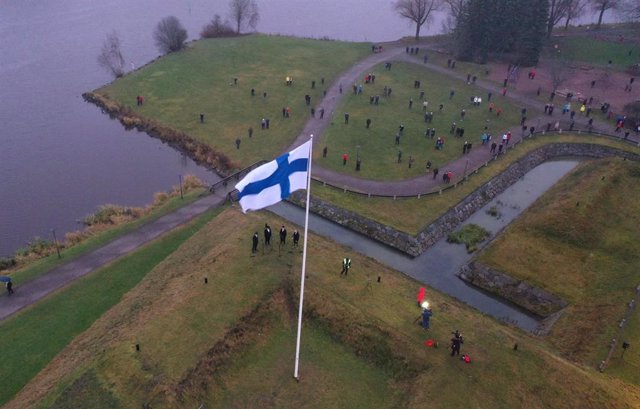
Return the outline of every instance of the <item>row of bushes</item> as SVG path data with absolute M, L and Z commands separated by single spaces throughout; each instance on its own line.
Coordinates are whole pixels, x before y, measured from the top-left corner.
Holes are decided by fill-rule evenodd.
M 68 248 L 81 242 L 92 236 L 109 228 L 136 220 L 164 204 L 171 198 L 180 195 L 180 187 L 176 186 L 168 192 L 155 192 L 153 203 L 145 207 L 127 207 L 111 204 L 103 205 L 94 213 L 85 217 L 83 221 L 86 227 L 85 229 L 66 233 L 63 240 L 57 243 L 59 249 Z M 56 250 L 56 244 L 52 241 L 36 237 L 24 247 L 19 249 L 10 257 L 0 258 L 0 271 L 24 266 L 27 262 L 54 254 Z M 183 179 L 182 185 L 183 193 L 205 186 L 203 182 L 194 175 L 186 175 Z
M 199 164 L 210 168 L 214 170 L 222 176 L 227 176 L 231 171 L 240 167 L 224 154 L 214 150 L 207 145 L 196 140 L 187 134 L 157 123 L 153 120 L 144 117 L 133 111 L 128 106 L 123 106 L 105 96 L 93 92 L 83 93 L 83 98 L 87 101 L 93 103 L 101 108 L 108 113 L 111 117 L 119 120 L 126 129 L 131 129 L 135 128 L 161 140 L 188 154 L 191 158 Z

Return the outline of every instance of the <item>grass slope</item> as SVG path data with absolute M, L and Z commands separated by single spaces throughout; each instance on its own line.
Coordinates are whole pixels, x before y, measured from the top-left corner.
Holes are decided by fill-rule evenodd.
M 186 133 L 226 154 L 240 166 L 247 166 L 259 160 L 271 158 L 282 152 L 299 133 L 310 114 L 303 97 L 310 94 L 312 106 L 316 105 L 329 85 L 339 73 L 370 52 L 370 46 L 364 44 L 258 35 L 233 38 L 200 40 L 191 44 L 187 50 L 162 57 L 153 63 L 102 88 L 98 92 L 129 106 L 142 115 Z M 270 129 L 263 131 L 260 125 L 262 117 L 271 119 Z M 282 117 L 282 107 L 291 107 L 291 116 L 286 119 Z M 144 95 L 144 106 L 136 106 L 136 95 Z M 285 86 L 286 75 L 294 78 L 294 86 Z M 236 150 L 235 138 L 241 138 L 241 148 Z M 205 123 L 199 123 L 199 113 L 205 114 Z M 253 137 L 248 139 L 248 130 L 251 126 L 254 130 Z M 311 81 L 316 81 L 315 89 L 311 89 Z M 233 85 L 233 78 L 239 79 L 237 85 Z M 250 91 L 253 87 L 256 95 L 252 97 Z M 325 84 L 320 84 L 324 76 Z
M 432 169 L 438 167 L 442 169 L 445 164 L 461 156 L 464 141 L 470 141 L 477 150 L 481 145 L 480 137 L 486 125 L 496 141 L 497 133 L 520 123 L 520 108 L 504 97 L 496 95 L 492 97 L 492 102 L 503 110 L 501 116 L 489 112 L 484 90 L 430 70 L 419 64 L 395 63 L 390 71 L 385 70 L 383 65 L 378 66 L 372 71 L 376 74 L 375 84 L 364 84 L 363 94 L 354 95 L 349 84 L 345 84 L 343 100 L 332 118 L 332 123 L 323 138 L 329 154 L 323 159 L 321 149 L 316 149 L 313 156 L 323 167 L 369 179 L 390 180 L 406 179 L 424 174 L 427 160 L 432 161 Z M 434 115 L 433 123 L 425 123 L 420 91 L 425 91 L 425 98 L 428 103 L 427 111 L 432 111 Z M 456 137 L 450 131 L 453 122 L 465 130 L 463 138 Z M 446 142 L 443 150 L 435 150 L 436 137 L 443 137 Z M 484 101 L 480 107 L 473 106 L 470 102 L 471 96 L 480 96 Z M 399 146 L 394 143 L 401 123 L 405 127 Z M 433 139 L 424 135 L 427 128 L 436 128 L 436 135 Z M 380 105 L 370 104 L 370 96 L 380 95 Z M 387 98 L 382 95 L 385 85 L 392 88 L 391 96 Z M 342 153 L 349 153 L 350 161 L 347 166 L 343 166 Z M 362 162 L 361 171 L 355 171 L 355 162 L 358 155 Z M 345 124 L 344 112 L 350 113 L 349 124 Z M 414 88 L 414 80 L 421 80 L 421 88 Z M 366 128 L 366 118 L 372 119 L 371 128 Z M 398 163 L 398 150 L 402 151 L 402 162 Z M 414 162 L 412 168 L 408 166 L 410 156 Z M 441 103 L 445 106 L 441 114 L 438 107 Z M 455 91 L 453 98 L 449 97 L 451 89 Z M 464 118 L 460 117 L 463 108 L 466 112 Z M 414 100 L 410 110 L 409 99 Z M 529 109 L 529 118 L 535 114 Z
M 133 254 L 116 261 L 110 265 L 83 278 L 43 300 L 32 307 L 24 310 L 0 323 L 0 346 L 3 356 L 12 358 L 4 360 L 0 370 L 0 404 L 5 403 L 39 372 L 73 339 L 92 325 L 102 314 L 120 301 L 121 297 L 137 284 L 156 265 L 174 251 L 204 223 L 212 217 L 212 212 L 202 216 L 187 227 L 179 229 L 146 246 Z
M 414 323 L 420 312 L 414 302 L 418 284 L 376 262 L 314 235 L 310 239 L 305 321 L 299 385 L 291 376 L 300 252 L 287 250 L 279 254 L 276 249 L 250 257 L 250 235 L 267 221 L 273 226 L 283 223 L 273 215 L 261 212 L 244 215 L 230 208 L 163 261 L 115 306 L 64 350 L 7 408 L 50 407 L 55 401 L 72 407 L 83 398 L 66 399 L 76 380 L 96 374 L 93 393 L 114 398 L 120 407 L 139 407 L 148 402 L 153 407 L 195 407 L 204 402 L 206 407 L 269 407 L 423 407 L 426 401 L 430 407 L 443 408 L 472 406 L 480 408 L 512 407 L 615 408 L 632 407 L 640 402 L 637 387 L 602 377 L 597 372 L 577 366 L 552 353 L 541 341 L 496 322 L 454 300 L 428 289 L 427 297 L 435 309 L 431 330 L 427 333 Z M 463 353 L 469 353 L 474 361 L 469 365 L 450 357 L 446 346 L 451 331 L 458 328 L 466 335 Z M 339 277 L 339 261 L 342 254 L 349 254 L 354 263 L 348 277 Z M 441 348 L 426 348 L 423 343 L 428 337 L 440 341 Z M 136 353 L 133 344 L 140 343 L 141 351 Z M 202 277 L 209 277 L 209 285 L 202 284 Z M 514 341 L 519 343 L 518 352 L 512 349 Z
M 609 66 L 608 61 L 612 62 L 611 66 L 620 69 L 626 69 L 633 64 L 638 63 L 639 59 L 640 49 L 636 43 L 620 42 L 610 38 L 600 38 L 596 35 L 585 35 L 583 36 L 572 36 L 553 38 L 553 44 L 558 44 L 563 56 L 568 60 L 588 63 L 596 66 L 605 67 Z
M 633 296 L 633 292 L 638 283 L 637 261 L 640 256 L 640 233 L 637 227 L 640 223 L 640 164 L 613 159 L 584 163 L 541 198 L 481 255 L 480 260 L 499 270 L 561 296 L 570 303 L 548 338 L 554 347 L 570 358 L 595 366 L 605 357 L 610 339 L 615 336 L 618 320 L 623 317 L 625 305 Z M 627 359 L 637 362 L 640 354 L 630 349 Z

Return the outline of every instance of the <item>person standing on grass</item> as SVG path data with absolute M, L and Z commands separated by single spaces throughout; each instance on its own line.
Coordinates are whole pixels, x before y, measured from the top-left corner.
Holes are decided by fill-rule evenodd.
M 282 226 L 279 233 L 280 240 L 280 244 L 283 245 L 287 244 L 286 243 L 287 230 L 283 224 Z
M 462 342 L 463 344 L 463 339 L 461 334 L 456 330 L 453 334 L 453 336 L 451 339 L 451 358 L 455 355 L 459 356 L 460 354 L 460 350 Z
M 252 241 L 252 253 L 256 253 L 258 249 L 259 237 L 258 232 L 256 231 L 253 236 Z
M 343 259 L 342 266 L 341 275 L 347 275 L 349 270 L 351 266 L 351 262 L 350 258 L 346 257 Z
M 265 224 L 264 233 L 265 246 L 270 246 L 270 241 L 272 233 L 270 226 L 267 224 Z
M 296 248 L 298 247 L 299 240 L 300 238 L 300 234 L 298 230 L 296 228 L 293 233 L 293 247 Z
M 432 315 L 432 310 L 428 308 L 424 308 L 422 314 L 422 321 L 421 326 L 427 331 L 430 327 L 430 318 Z

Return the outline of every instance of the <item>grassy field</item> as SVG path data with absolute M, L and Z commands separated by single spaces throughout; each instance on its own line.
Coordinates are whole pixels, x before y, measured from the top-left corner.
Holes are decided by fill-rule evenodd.
M 596 66 L 603 67 L 609 66 L 608 62 L 612 61 L 612 66 L 617 69 L 625 69 L 634 64 L 640 62 L 640 48 L 637 44 L 629 43 L 623 43 L 608 39 L 602 39 L 589 35 L 579 36 L 555 37 L 552 39 L 553 45 L 558 44 L 563 56 L 568 60 L 588 63 Z
M 5 358 L 0 369 L 0 382 L 3 386 L 0 390 L 0 404 L 5 403 L 14 395 L 34 376 L 39 372 L 68 344 L 79 334 L 88 328 L 106 311 L 119 302 L 122 296 L 138 283 L 155 266 L 176 249 L 216 213 L 211 212 L 204 215 L 189 225 L 164 236 L 133 254 L 120 259 L 108 266 L 81 279 L 41 301 L 32 307 L 22 311 L 0 323 L 0 349 Z
M 354 95 L 349 86 L 345 85 L 343 100 L 332 118 L 332 122 L 321 142 L 328 148 L 328 156 L 323 159 L 321 149 L 315 149 L 314 157 L 322 166 L 337 171 L 369 179 L 390 180 L 406 179 L 423 174 L 427 160 L 432 161 L 432 168 L 441 167 L 462 155 L 463 142 L 469 141 L 478 149 L 481 145 L 480 137 L 486 125 L 494 136 L 498 132 L 520 123 L 520 108 L 501 96 L 494 96 L 491 101 L 502 110 L 501 116 L 489 112 L 484 90 L 430 70 L 418 64 L 395 63 L 389 72 L 381 65 L 372 70 L 376 74 L 375 84 L 365 84 L 363 94 Z M 425 92 L 425 98 L 428 103 L 427 110 L 434 113 L 433 123 L 426 123 L 420 95 L 421 90 Z M 464 129 L 464 138 L 455 137 L 451 131 L 452 123 Z M 444 150 L 435 150 L 436 137 L 445 137 Z M 481 106 L 472 106 L 469 98 L 478 95 L 484 100 Z M 405 126 L 399 145 L 394 142 L 401 123 Z M 424 135 L 427 128 L 436 128 L 436 135 L 433 139 Z M 370 96 L 380 95 L 380 105 L 370 104 Z M 392 87 L 391 97 L 383 97 L 384 86 Z M 355 171 L 355 163 L 357 156 L 362 160 L 361 171 Z M 351 158 L 347 166 L 343 166 L 342 156 L 346 152 Z M 344 112 L 350 113 L 349 124 L 345 124 Z M 421 80 L 421 88 L 414 88 L 414 80 Z M 398 163 L 398 151 L 402 151 L 402 162 Z M 372 120 L 370 128 L 365 127 L 367 118 Z M 439 112 L 439 104 L 444 104 L 443 112 Z M 451 89 L 455 92 L 453 99 L 449 97 Z M 408 167 L 410 158 L 414 161 L 412 167 Z M 535 115 L 530 107 L 528 116 Z M 410 110 L 409 99 L 414 100 Z M 464 108 L 465 117 L 460 116 Z
M 299 384 L 292 377 L 300 252 L 268 250 L 251 258 L 250 238 L 253 231 L 261 228 L 267 220 L 273 227 L 283 223 L 270 213 L 240 214 L 236 209 L 228 209 L 147 274 L 144 279 L 115 306 L 72 342 L 7 408 L 47 407 L 77 408 L 90 397 L 104 400 L 113 408 L 141 407 L 149 403 L 153 408 L 180 407 L 246 408 L 251 407 L 367 407 L 420 408 L 428 401 L 429 407 L 526 408 L 625 408 L 639 404 L 638 388 L 574 364 L 553 353 L 543 342 L 479 314 L 454 300 L 427 288 L 427 297 L 434 307 L 432 326 L 428 333 L 415 324 L 419 312 L 414 297 L 420 285 L 368 258 L 352 253 L 353 267 L 347 278 L 340 278 L 338 255 L 349 250 L 313 235 L 310 240 L 305 306 L 306 310 Z M 460 329 L 466 337 L 462 352 L 472 355 L 471 365 L 449 356 L 446 345 L 453 329 Z M 429 338 L 440 341 L 440 348 L 428 348 L 423 344 Z M 382 276 L 382 283 L 369 282 L 368 277 Z M 209 285 L 202 282 L 202 277 L 209 277 Z M 513 351 L 513 343 L 519 343 L 518 351 Z
M 584 163 L 542 197 L 479 257 L 480 261 L 508 274 L 563 297 L 569 304 L 548 338 L 554 347 L 571 359 L 595 366 L 605 357 L 610 339 L 614 337 L 618 321 L 623 317 L 627 301 L 633 298 L 635 287 L 640 283 L 637 260 L 640 256 L 640 233 L 637 227 L 640 223 L 640 164 L 614 159 L 607 159 Z M 626 358 L 631 362 L 638 362 L 640 353 L 637 349 L 628 351 Z
M 113 240 L 138 228 L 142 225 L 157 219 L 187 204 L 191 203 L 200 198 L 205 191 L 204 189 L 197 189 L 197 190 L 186 193 L 183 200 L 179 196 L 170 198 L 169 200 L 138 219 L 128 223 L 112 226 L 84 240 L 76 245 L 66 248 L 61 249 L 59 259 L 55 253 L 49 256 L 29 262 L 26 266 L 14 271 L 9 274 L 17 285 L 23 285 L 62 264 L 70 262 L 80 256 L 100 247 Z
M 184 51 L 165 56 L 151 64 L 96 91 L 127 105 L 140 114 L 188 134 L 226 154 L 241 167 L 279 155 L 295 139 L 310 116 L 310 107 L 305 105 L 305 94 L 310 95 L 312 106 L 317 104 L 326 89 L 339 73 L 370 52 L 369 44 L 328 41 L 259 35 L 251 35 L 236 38 L 208 39 L 194 42 Z M 261 118 L 270 118 L 270 130 L 261 130 Z M 282 107 L 291 107 L 291 116 L 285 119 L 282 115 Z M 145 96 L 144 106 L 136 106 L 136 95 Z M 285 76 L 293 76 L 294 86 L 285 86 Z M 241 138 L 241 149 L 236 149 L 235 138 Z M 202 125 L 199 120 L 200 112 L 206 116 Z M 248 139 L 248 130 L 253 127 L 253 137 Z M 311 81 L 316 81 L 315 89 L 311 89 Z M 251 96 L 251 89 L 255 89 L 255 96 Z M 239 81 L 234 86 L 234 77 Z
M 391 198 L 369 198 L 361 195 L 350 193 L 318 183 L 314 183 L 311 191 L 313 196 L 360 214 L 401 231 L 414 235 L 427 225 L 435 220 L 476 189 L 504 170 L 510 165 L 529 152 L 546 144 L 555 142 L 580 143 L 588 142 L 601 144 L 635 152 L 640 151 L 637 147 L 604 137 L 562 134 L 558 135 L 537 136 L 533 139 L 528 139 L 511 149 L 497 161 L 491 162 L 489 166 L 481 168 L 478 172 L 469 177 L 468 181 L 454 189 L 449 189 L 440 194 L 425 195 L 420 198 L 405 198 L 395 200 Z M 481 145 L 478 149 L 488 149 Z

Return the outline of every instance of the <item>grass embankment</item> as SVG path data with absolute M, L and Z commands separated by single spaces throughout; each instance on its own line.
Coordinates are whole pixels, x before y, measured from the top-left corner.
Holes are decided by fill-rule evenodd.
M 66 346 L 78 335 L 91 326 L 99 317 L 113 306 L 153 268 L 176 249 L 217 213 L 210 212 L 201 216 L 188 225 L 174 231 L 130 255 L 117 260 L 110 265 L 76 281 L 72 284 L 31 307 L 22 311 L 0 323 L 0 349 L 5 358 L 0 368 L 0 404 L 4 404 L 38 373 Z
M 130 107 L 134 112 L 185 133 L 225 154 L 241 168 L 261 160 L 277 156 L 295 139 L 310 116 L 310 108 L 315 106 L 338 74 L 370 52 L 370 44 L 327 41 L 260 35 L 233 38 L 200 40 L 191 44 L 190 48 L 178 53 L 173 53 L 96 91 Z M 270 118 L 270 130 L 261 130 L 261 118 Z M 282 107 L 291 107 L 290 118 L 282 118 Z M 136 106 L 136 95 L 142 95 L 146 98 L 143 106 Z M 285 76 L 294 77 L 293 86 L 285 86 Z M 304 97 L 308 94 L 311 98 L 311 106 L 306 105 Z M 235 138 L 241 138 L 240 149 L 236 149 Z M 200 112 L 206 116 L 203 124 L 199 120 Z M 248 139 L 248 130 L 253 127 L 253 137 Z M 315 89 L 311 88 L 311 81 L 315 81 Z M 255 89 L 255 96 L 251 96 L 251 89 Z M 234 77 L 239 81 L 234 86 Z
M 595 366 L 605 357 L 609 342 L 615 335 L 618 321 L 623 317 L 626 305 L 633 297 L 635 288 L 640 283 L 637 260 L 640 256 L 640 182 L 640 164 L 614 159 L 585 162 L 542 197 L 518 220 L 511 225 L 480 257 L 480 261 L 512 276 L 563 297 L 570 304 L 550 333 L 549 342 L 565 356 Z M 640 351 L 628 350 L 625 358 L 630 362 L 640 363 Z
M 283 222 L 267 212 L 244 215 L 231 208 L 201 230 L 144 278 L 124 299 L 75 340 L 7 408 L 45 407 L 76 408 L 88 396 L 104 397 L 113 408 L 140 407 L 147 402 L 153 407 L 242 407 L 425 407 L 465 407 L 472 402 L 483 407 L 515 407 L 620 408 L 638 405 L 637 388 L 612 381 L 591 370 L 580 368 L 553 354 L 536 339 L 497 323 L 456 301 L 429 289 L 427 296 L 435 311 L 429 333 L 415 323 L 420 311 L 414 301 L 419 285 L 382 265 L 317 236 L 310 238 L 300 376 L 300 384 L 292 378 L 296 315 L 296 294 L 301 256 L 299 252 L 268 250 L 251 258 L 250 235 L 264 225 L 265 219 L 274 227 Z M 450 357 L 446 345 L 452 330 L 460 329 L 466 337 L 462 352 L 472 355 L 472 365 Z M 339 276 L 340 256 L 349 253 L 354 266 L 346 278 Z M 428 337 L 440 341 L 440 348 L 425 348 L 424 343 Z M 514 341 L 519 343 L 518 352 L 512 349 Z M 139 343 L 142 349 L 136 353 L 134 344 Z
M 340 172 L 369 179 L 388 180 L 408 179 L 424 174 L 427 161 L 433 162 L 431 169 L 439 168 L 462 155 L 463 142 L 470 141 L 476 150 L 481 146 L 480 136 L 488 125 L 488 132 L 498 137 L 497 133 L 519 124 L 521 107 L 514 105 L 512 101 L 496 94 L 491 101 L 503 111 L 498 117 L 495 110 L 489 113 L 486 92 L 478 87 L 430 70 L 419 64 L 394 63 L 390 71 L 384 70 L 384 64 L 370 71 L 376 74 L 375 84 L 365 84 L 363 79 L 358 82 L 364 84 L 363 94 L 354 95 L 349 84 L 344 84 L 344 96 L 321 143 L 329 148 L 327 158 L 322 158 L 322 149 L 315 149 L 314 158 L 321 166 Z M 434 113 L 433 123 L 425 123 L 424 112 L 420 95 L 421 90 L 425 92 L 425 98 L 428 103 L 427 111 Z M 456 123 L 456 127 L 464 128 L 464 137 L 457 137 L 451 132 L 452 123 Z M 469 103 L 472 96 L 480 96 L 484 101 L 479 107 Z M 434 149 L 437 137 L 446 139 L 443 150 Z M 395 137 L 402 123 L 405 127 L 399 142 L 396 146 Z M 425 130 L 436 128 L 435 138 L 425 137 Z M 380 95 L 379 105 L 370 104 L 370 96 Z M 392 87 L 391 97 L 383 97 L 384 86 Z M 342 157 L 343 153 L 349 153 L 350 161 L 344 167 Z M 361 159 L 361 170 L 356 172 L 355 165 L 357 156 Z M 350 113 L 349 123 L 345 125 L 344 112 Z M 420 88 L 413 87 L 416 80 L 422 81 Z M 367 117 L 372 120 L 370 128 L 366 128 Z M 402 152 L 401 163 L 398 163 L 398 151 Z M 444 104 L 443 112 L 439 112 L 439 104 Z M 528 116 L 534 115 L 533 109 L 529 108 Z M 451 99 L 450 90 L 456 91 Z M 414 102 L 409 110 L 410 98 Z M 409 169 L 410 158 L 414 161 Z M 460 114 L 465 109 L 464 119 Z
M 2 274 L 11 276 L 16 285 L 23 285 L 60 265 L 70 262 L 78 257 L 98 248 L 113 240 L 126 234 L 181 207 L 193 202 L 200 198 L 205 191 L 204 189 L 197 189 L 185 193 L 182 200 L 178 194 L 171 195 L 160 203 L 154 204 L 146 209 L 140 209 L 140 212 L 147 212 L 137 219 L 123 222 L 115 221 L 86 228 L 85 231 L 68 233 L 71 237 L 86 236 L 79 242 L 74 244 L 67 240 L 60 245 L 60 258 L 57 257 L 54 244 L 50 242 L 46 257 L 34 259 L 30 255 L 20 261 L 16 270 L 3 271 Z M 161 193 L 156 195 L 163 196 L 167 194 Z
M 559 142 L 566 143 L 594 143 L 634 152 L 640 151 L 637 147 L 604 137 L 583 134 L 579 135 L 564 135 L 555 135 L 538 136 L 532 139 L 528 139 L 511 149 L 497 161 L 491 162 L 489 166 L 480 168 L 477 173 L 472 174 L 466 182 L 453 189 L 449 189 L 440 194 L 425 195 L 420 198 L 404 198 L 395 200 L 391 198 L 369 198 L 357 194 L 349 193 L 315 182 L 311 191 L 314 196 L 338 206 L 355 212 L 401 231 L 415 235 L 423 228 L 438 218 L 481 185 L 487 182 L 528 153 L 546 144 Z M 476 148 L 487 150 L 487 160 L 491 159 L 487 147 L 481 145 Z
M 612 62 L 611 67 L 617 69 L 624 70 L 638 62 L 640 53 L 640 47 L 634 42 L 630 43 L 617 41 L 613 38 L 602 37 L 598 36 L 599 32 L 597 31 L 591 34 L 581 35 L 571 35 L 564 37 L 554 37 L 552 43 L 557 45 L 563 56 L 569 61 L 583 62 L 600 67 L 609 67 L 608 61 Z

